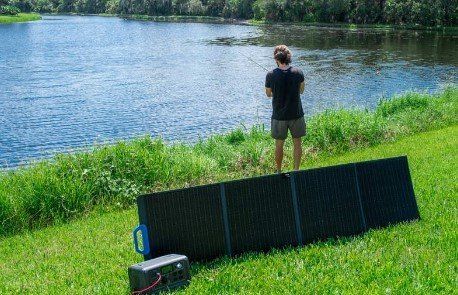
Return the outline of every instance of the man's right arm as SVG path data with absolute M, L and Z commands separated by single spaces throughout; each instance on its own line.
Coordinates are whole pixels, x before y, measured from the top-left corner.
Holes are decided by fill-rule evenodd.
M 268 72 L 266 76 L 265 85 L 265 92 L 267 97 L 269 97 L 269 98 L 273 96 L 272 88 L 271 83 L 272 85 L 272 72 Z

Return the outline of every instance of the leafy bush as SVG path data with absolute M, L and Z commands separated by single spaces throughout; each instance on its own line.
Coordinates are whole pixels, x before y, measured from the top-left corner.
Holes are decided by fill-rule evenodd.
M 381 1 L 375 0 L 365 0 L 361 1 L 355 1 L 354 8 L 350 10 L 349 15 L 349 20 L 353 23 L 364 23 L 362 24 L 371 23 L 380 23 L 384 22 L 383 15 L 383 6 Z
M 5 6 L 0 6 L 0 14 L 7 15 L 16 15 L 20 13 L 21 12 L 19 8 L 13 6 L 7 5 Z
M 31 12 L 33 8 L 33 5 L 31 0 L 9 0 L 8 3 L 8 5 L 13 6 L 19 8 L 21 12 Z
M 47 13 L 55 11 L 55 9 L 53 5 L 53 3 L 48 0 L 36 0 L 35 5 L 34 3 L 34 8 L 33 10 L 38 12 Z
M 345 22 L 369 24 L 374 23 L 405 24 L 419 24 L 427 26 L 444 25 L 457 25 L 457 12 L 458 5 L 456 1 L 434 0 L 433 1 L 427 0 L 256 0 L 252 6 L 254 17 L 256 20 L 265 19 L 275 21 L 294 21 L 317 22 Z
M 222 13 L 224 17 L 239 18 L 245 18 L 245 19 L 254 17 L 253 16 L 253 0 L 227 0 L 223 9 Z
M 253 4 L 252 8 L 253 12 L 253 18 L 256 20 L 261 20 L 265 18 L 264 0 L 256 0 Z

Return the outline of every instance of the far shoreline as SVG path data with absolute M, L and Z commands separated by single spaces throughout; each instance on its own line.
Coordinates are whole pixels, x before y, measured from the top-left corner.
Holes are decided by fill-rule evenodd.
M 294 26 L 332 28 L 336 28 L 353 30 L 362 29 L 387 30 L 397 30 L 428 31 L 452 33 L 458 34 L 458 26 L 438 26 L 432 27 L 415 24 L 365 24 L 343 23 L 331 23 L 309 22 L 275 22 L 263 20 L 227 18 L 210 16 L 188 15 L 156 15 L 156 16 L 132 14 L 97 14 L 75 13 L 44 13 L 41 15 L 66 15 L 87 16 L 116 17 L 128 20 L 148 21 L 155 22 L 189 23 L 229 24 L 255 26 L 265 26 L 274 25 L 285 26 L 290 25 Z

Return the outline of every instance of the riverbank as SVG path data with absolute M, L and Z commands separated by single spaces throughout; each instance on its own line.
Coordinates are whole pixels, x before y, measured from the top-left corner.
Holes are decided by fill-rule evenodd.
M 155 16 L 138 14 L 113 14 L 105 13 L 97 14 L 75 13 L 46 13 L 45 15 L 59 15 L 82 16 L 92 16 L 111 17 L 115 17 L 124 19 L 129 20 L 148 21 L 157 22 L 168 22 L 201 23 L 226 24 L 251 25 L 249 20 L 219 17 L 208 16 L 194 15 L 160 15 Z
M 209 23 L 232 24 L 239 24 L 248 25 L 249 23 L 248 21 L 244 20 L 228 18 L 207 16 L 185 16 L 179 15 L 159 16 L 137 15 L 116 15 L 119 17 L 124 19 L 139 20 L 143 21 L 166 22 L 181 22 L 204 23 Z
M 230 18 L 195 15 L 159 15 L 155 16 L 138 14 L 112 14 L 106 13 L 96 14 L 74 13 L 59 13 L 55 14 L 51 13 L 45 13 L 51 15 L 68 15 L 91 16 L 116 17 L 131 20 L 162 22 L 178 22 L 201 23 L 227 24 L 248 25 L 256 26 L 267 25 L 275 25 L 313 27 L 338 28 L 354 30 L 359 29 L 395 30 L 412 30 L 435 31 L 441 31 L 447 33 L 458 33 L 458 26 L 423 26 L 418 24 L 404 25 L 378 24 L 365 24 L 343 23 L 331 23 L 309 22 L 276 22 L 263 20 Z
M 0 24 L 4 24 L 20 22 L 25 22 L 32 21 L 41 20 L 41 16 L 39 14 L 33 13 L 20 13 L 16 15 L 0 15 Z
M 53 160 L 46 160 L 0 174 L 0 236 L 15 234 L 23 230 L 37 228 L 58 223 L 85 216 L 93 210 L 107 210 L 128 208 L 134 204 L 137 195 L 148 192 L 207 183 L 273 172 L 273 143 L 267 130 L 262 126 L 256 126 L 249 130 L 238 129 L 224 135 L 217 135 L 193 145 L 176 144 L 168 145 L 161 140 L 147 136 L 129 141 L 122 141 L 113 145 L 103 145 L 90 148 L 88 152 L 56 155 Z M 411 93 L 380 102 L 375 111 L 355 110 L 329 110 L 308 119 L 308 134 L 303 139 L 306 157 L 315 158 L 321 155 L 332 155 L 396 140 L 407 135 L 458 124 L 458 88 L 450 87 L 440 94 L 432 95 Z M 285 166 L 291 167 L 291 142 L 287 140 Z
M 265 20 L 247 19 L 226 18 L 222 17 L 202 16 L 177 15 L 161 16 L 153 16 L 137 14 L 133 15 L 117 14 L 99 14 L 102 16 L 114 16 L 126 19 L 160 22 L 183 22 L 206 23 L 239 24 L 237 25 L 253 25 L 257 26 L 262 25 L 283 25 L 287 26 L 291 25 L 309 27 L 322 27 L 331 28 L 354 29 L 367 29 L 390 30 L 412 30 L 435 31 L 440 31 L 448 33 L 458 33 L 458 26 L 426 26 L 418 24 L 407 24 L 403 25 L 391 24 L 366 24 L 344 23 L 297 22 L 277 22 Z
M 102 16 L 115 16 L 126 19 L 160 22 L 182 22 L 205 23 L 237 24 L 240 25 L 253 25 L 257 26 L 262 25 L 283 25 L 288 26 L 293 25 L 297 26 L 312 27 L 338 28 L 347 29 L 367 29 L 390 30 L 412 30 L 435 31 L 440 31 L 448 33 L 458 33 L 458 26 L 453 26 L 449 27 L 445 26 L 425 26 L 417 24 L 398 25 L 384 24 L 365 24 L 343 23 L 331 23 L 309 22 L 276 22 L 264 20 L 226 18 L 222 17 L 202 16 L 186 16 L 178 15 L 160 16 L 138 15 L 118 15 L 102 14 Z
M 193 264 L 191 285 L 177 294 L 257 294 L 262 293 L 307 294 L 342 293 L 409 294 L 452 294 L 455 288 L 456 270 L 453 266 L 456 261 L 457 222 L 456 217 L 458 183 L 456 179 L 458 163 L 455 159 L 458 145 L 458 125 L 447 128 L 406 137 L 393 143 L 386 143 L 337 156 L 321 155 L 307 159 L 302 168 L 331 165 L 407 154 L 421 217 L 419 221 L 371 231 L 361 236 L 324 242 L 293 249 L 274 250 L 266 254 L 258 253 L 245 254 L 235 259 L 223 258 L 207 264 Z M 128 294 L 127 267 L 142 260 L 141 256 L 135 253 L 132 245 L 131 230 L 138 222 L 136 208 L 123 211 L 100 214 L 95 212 L 81 220 L 7 238 L 0 238 L 0 294 L 26 293 L 31 294 Z
M 340 28 L 353 30 L 360 29 L 392 30 L 410 30 L 433 31 L 440 31 L 446 33 L 458 33 L 458 26 L 425 26 L 417 24 L 395 25 L 397 24 L 366 24 L 344 23 L 331 23 L 309 22 L 276 22 L 261 20 L 257 20 L 251 19 L 246 22 L 251 25 L 292 25 L 308 27 Z

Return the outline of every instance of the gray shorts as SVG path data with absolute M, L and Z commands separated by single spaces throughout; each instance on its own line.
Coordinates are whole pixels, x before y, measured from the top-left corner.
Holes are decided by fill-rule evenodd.
M 281 120 L 271 119 L 271 136 L 275 139 L 281 140 L 285 140 L 288 134 L 288 130 L 289 130 L 293 138 L 299 138 L 306 135 L 306 124 L 304 118 L 305 117 L 301 117 L 296 119 L 290 120 Z

